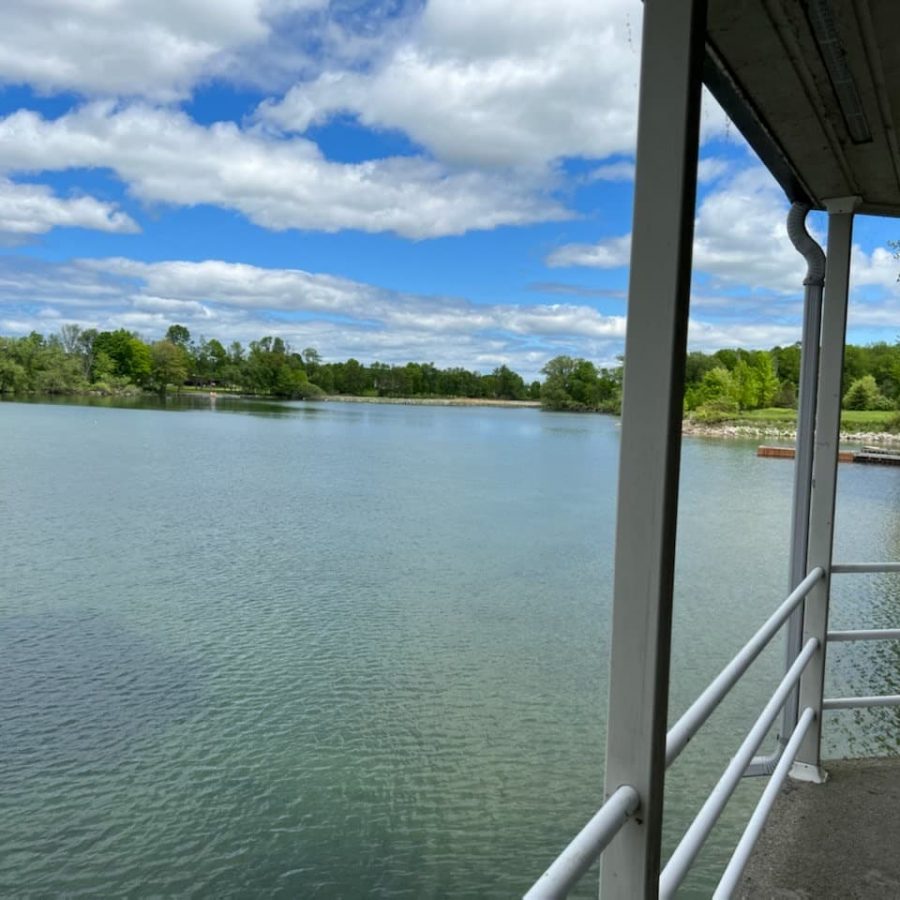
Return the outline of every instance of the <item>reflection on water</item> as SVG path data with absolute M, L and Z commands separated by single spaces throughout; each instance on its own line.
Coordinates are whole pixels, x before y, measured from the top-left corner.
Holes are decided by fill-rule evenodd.
M 321 411 L 321 403 L 302 401 L 281 401 L 264 398 L 214 392 L 187 392 L 167 395 L 163 398 L 153 394 L 106 396 L 81 395 L 77 396 L 28 396 L 17 398 L 15 402 L 44 405 L 123 409 L 158 410 L 177 412 L 207 411 L 250 414 L 277 418 L 301 415 L 314 415 Z M 12 402 L 9 397 L 0 394 L 0 401 Z
M 602 785 L 618 425 L 609 418 L 513 410 L 259 401 L 217 396 L 212 416 L 209 396 L 188 396 L 161 406 L 151 398 L 91 406 L 0 403 L 0 796 L 13 815 L 0 815 L 0 896 L 92 893 L 97 895 L 505 897 L 521 893 L 597 808 Z M 687 440 L 684 445 L 670 713 L 675 719 L 786 594 L 791 465 L 754 457 L 754 444 Z M 780 678 L 782 648 L 772 647 L 667 774 L 666 843 L 670 849 Z M 900 471 L 844 466 L 838 517 L 838 560 L 900 559 Z M 850 577 L 836 584 L 835 627 L 898 627 L 900 577 Z M 867 644 L 834 653 L 829 675 L 834 693 L 900 692 L 897 645 Z M 895 752 L 898 730 L 895 712 L 831 713 L 825 739 L 836 752 Z M 754 779 L 741 786 L 682 895 L 707 897 L 762 785 Z M 588 877 L 578 896 L 596 896 L 596 881 Z

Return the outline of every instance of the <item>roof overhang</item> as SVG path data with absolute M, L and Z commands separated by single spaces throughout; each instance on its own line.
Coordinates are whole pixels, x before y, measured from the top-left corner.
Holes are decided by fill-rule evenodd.
M 857 212 L 900 217 L 900 147 L 895 123 L 900 122 L 900 2 L 893 0 L 709 0 L 704 82 L 791 199 L 821 210 L 831 198 L 860 196 Z

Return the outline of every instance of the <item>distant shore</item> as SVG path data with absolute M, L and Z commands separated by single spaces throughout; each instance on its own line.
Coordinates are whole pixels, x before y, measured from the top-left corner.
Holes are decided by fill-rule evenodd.
M 399 405 L 448 406 L 473 407 L 518 408 L 539 408 L 541 404 L 537 401 L 518 401 L 475 398 L 415 398 L 371 397 L 344 395 L 327 395 L 321 399 L 324 402 L 388 404 Z
M 760 439 L 793 443 L 796 439 L 796 430 L 777 426 L 722 424 L 710 425 L 684 420 L 682 430 L 683 435 L 725 439 Z M 877 444 L 900 445 L 900 434 L 887 432 L 845 432 L 840 433 L 841 443 L 860 444 Z

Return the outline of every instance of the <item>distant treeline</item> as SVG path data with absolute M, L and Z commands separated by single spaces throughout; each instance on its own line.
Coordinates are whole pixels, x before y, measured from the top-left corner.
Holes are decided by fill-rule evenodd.
M 543 407 L 552 410 L 619 412 L 622 390 L 622 365 L 602 369 L 586 359 L 558 355 L 541 369 L 545 380 L 529 382 L 503 364 L 487 375 L 460 368 L 439 369 L 431 363 L 388 364 L 376 362 L 367 366 L 352 358 L 342 362 L 324 362 L 316 348 L 295 351 L 279 337 L 266 336 L 245 347 L 235 340 L 227 348 L 215 338 L 194 340 L 185 325 L 172 324 L 163 339 L 149 343 L 128 330 L 102 331 L 67 324 L 48 338 L 36 332 L 22 338 L 0 337 L 0 393 L 72 394 L 89 392 L 112 393 L 145 390 L 161 393 L 185 387 L 227 389 L 282 398 L 309 399 L 335 394 L 405 398 L 450 397 L 505 400 L 540 400 Z M 800 344 L 763 351 L 724 349 L 714 353 L 692 352 L 687 355 L 685 409 L 694 418 L 710 421 L 729 419 L 743 411 L 769 407 L 796 407 L 800 366 Z M 875 410 L 900 408 L 900 342 L 846 347 L 843 398 L 846 409 Z
M 798 400 L 801 349 L 799 343 L 786 347 L 779 346 L 767 351 L 724 349 L 711 354 L 690 352 L 686 361 L 685 409 L 695 419 L 710 421 L 728 420 L 743 411 L 772 407 L 795 408 Z M 900 342 L 892 345 L 882 342 L 864 346 L 847 345 L 845 352 L 842 389 L 842 408 L 860 410 L 892 410 L 900 408 Z
M 58 333 L 47 337 L 36 332 L 22 338 L 0 338 L 0 393 L 76 394 L 81 393 L 123 393 L 146 390 L 161 393 L 185 387 L 218 388 L 289 399 L 312 399 L 330 394 L 382 397 L 455 397 L 512 400 L 540 400 L 541 382 L 526 385 L 522 377 L 503 364 L 487 375 L 460 368 L 439 369 L 430 363 L 410 363 L 400 366 L 376 362 L 367 366 L 352 358 L 344 362 L 324 362 L 313 347 L 296 353 L 281 337 L 266 336 L 243 347 L 237 340 L 226 347 L 216 339 L 194 341 L 184 325 L 171 325 L 163 339 L 149 344 L 128 330 L 101 331 L 65 324 Z

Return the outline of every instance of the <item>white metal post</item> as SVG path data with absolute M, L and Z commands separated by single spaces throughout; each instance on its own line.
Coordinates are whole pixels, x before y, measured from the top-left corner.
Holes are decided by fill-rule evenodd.
M 822 566 L 827 576 L 812 589 L 805 602 L 803 631 L 804 642 L 813 637 L 819 641 L 819 648 L 804 673 L 799 687 L 799 709 L 812 708 L 816 718 L 804 737 L 790 774 L 796 779 L 821 783 L 828 776 L 820 767 L 821 717 L 825 666 L 828 613 L 841 412 L 841 387 L 846 327 L 853 216 L 858 197 L 836 199 L 825 203 L 829 213 L 818 388 L 807 568 Z
M 706 0 L 645 0 L 636 171 L 619 477 L 605 797 L 625 783 L 636 788 L 642 805 L 607 849 L 602 863 L 601 894 L 604 899 L 657 897 L 659 877 L 679 463 L 696 183 L 702 57 L 706 22 Z
M 807 259 L 808 269 L 805 279 L 804 308 L 801 344 L 801 358 L 792 515 L 789 590 L 793 590 L 808 574 L 808 545 L 818 379 L 822 300 L 825 271 L 825 258 L 821 249 L 806 232 L 804 222 L 809 206 L 794 203 L 789 216 L 789 233 L 795 246 Z M 785 670 L 789 669 L 803 645 L 801 605 L 788 621 Z M 786 744 L 798 721 L 798 693 L 795 689 L 786 703 L 782 723 L 781 741 Z

